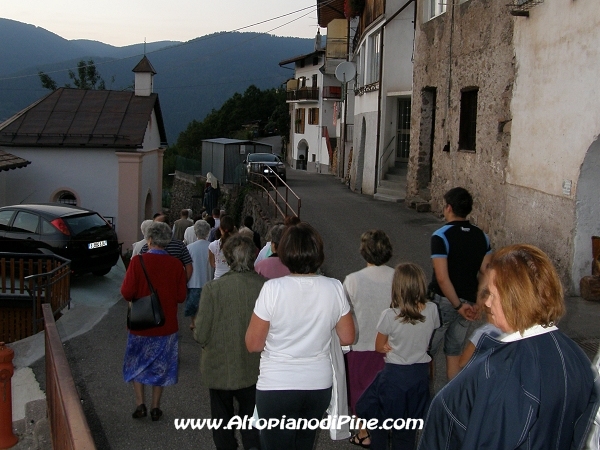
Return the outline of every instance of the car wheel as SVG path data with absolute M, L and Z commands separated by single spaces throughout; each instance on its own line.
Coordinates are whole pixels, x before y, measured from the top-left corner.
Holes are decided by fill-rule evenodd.
M 107 268 L 106 268 L 98 270 L 91 272 L 96 276 L 103 276 L 109 273 L 111 269 L 111 267 Z

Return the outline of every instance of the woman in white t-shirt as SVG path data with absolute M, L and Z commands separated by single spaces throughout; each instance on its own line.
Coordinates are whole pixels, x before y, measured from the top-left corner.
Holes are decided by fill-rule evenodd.
M 227 239 L 234 233 L 235 227 L 233 219 L 231 216 L 223 216 L 220 221 L 219 228 L 221 235 L 220 239 L 213 241 L 209 244 L 209 263 L 215 270 L 214 275 L 214 279 L 217 279 L 229 271 L 229 267 L 222 252 L 222 248 Z
M 256 403 L 258 415 L 261 419 L 292 419 L 321 420 L 330 402 L 333 376 L 329 349 L 334 328 L 342 345 L 350 345 L 354 340 L 355 331 L 349 304 L 345 296 L 341 283 L 337 280 L 316 274 L 324 259 L 322 238 L 307 222 L 287 228 L 278 246 L 278 253 L 281 260 L 291 271 L 291 275 L 267 281 L 260 292 L 246 335 L 246 344 L 249 352 L 261 352 L 260 372 L 257 384 Z M 291 430 L 279 428 L 261 430 L 261 442 L 263 450 L 278 449 L 312 449 L 316 435 L 316 430 L 304 429 Z

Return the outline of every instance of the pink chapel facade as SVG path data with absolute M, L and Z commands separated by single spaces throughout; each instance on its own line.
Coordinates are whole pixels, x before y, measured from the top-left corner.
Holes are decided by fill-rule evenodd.
M 113 224 L 125 251 L 141 238 L 140 223 L 161 209 L 163 157 L 166 146 L 166 135 L 157 94 L 153 94 L 153 76 L 157 73 L 145 56 L 133 70 L 135 74 L 135 92 L 115 91 L 94 91 L 60 88 L 20 112 L 0 125 L 0 149 L 32 162 L 22 170 L 0 171 L 0 206 L 22 203 L 66 202 L 97 211 Z

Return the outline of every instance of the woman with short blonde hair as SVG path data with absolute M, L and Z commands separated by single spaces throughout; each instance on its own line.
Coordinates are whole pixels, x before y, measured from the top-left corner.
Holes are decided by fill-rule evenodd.
M 538 248 L 531 245 L 517 244 L 502 249 L 493 255 L 480 290 L 493 322 L 503 333 L 496 338 L 484 333 L 479 340 L 473 356 L 466 366 L 433 400 L 423 432 L 419 449 L 446 448 L 450 450 L 461 448 L 529 448 L 533 445 L 537 448 L 569 449 L 581 447 L 596 408 L 598 393 L 594 388 L 594 376 L 589 359 L 575 343 L 558 330 L 556 323 L 564 313 L 563 290 L 556 270 L 547 255 Z

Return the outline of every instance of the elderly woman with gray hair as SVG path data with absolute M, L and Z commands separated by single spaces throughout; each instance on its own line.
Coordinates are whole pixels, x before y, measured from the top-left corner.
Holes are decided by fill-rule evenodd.
M 143 247 L 146 242 L 146 241 L 145 237 L 139 241 L 133 244 L 132 251 L 132 257 L 140 254 Z M 144 220 L 141 224 L 140 228 L 142 233 L 142 236 L 145 236 L 148 226 L 152 223 L 153 223 L 153 220 L 149 219 L 148 220 Z
M 165 248 L 171 240 L 171 229 L 166 223 L 154 222 L 148 226 L 145 235 L 149 250 L 147 253 L 132 258 L 121 287 L 121 293 L 125 300 L 132 301 L 151 294 L 143 266 L 145 268 L 148 278 L 158 295 L 165 317 L 165 323 L 161 326 L 144 330 L 129 330 L 127 345 L 124 358 L 123 373 L 126 382 L 133 382 L 136 404 L 136 409 L 131 416 L 136 419 L 146 417 L 148 413 L 145 403 L 144 390 L 146 385 L 152 386 L 152 402 L 150 414 L 153 421 L 159 420 L 163 413 L 160 408 L 160 400 L 164 386 L 172 385 L 178 382 L 178 331 L 177 306 L 186 299 L 186 274 L 182 262 L 166 252 Z
M 197 220 L 193 227 L 196 240 L 187 246 L 189 252 L 192 259 L 193 270 L 192 275 L 187 284 L 188 290 L 185 304 L 184 315 L 193 319 L 189 328 L 194 329 L 194 322 L 197 311 L 202 289 L 205 284 L 213 278 L 213 269 L 209 263 L 208 251 L 209 243 L 207 239 L 211 226 L 204 220 Z
M 222 250 L 230 270 L 221 277 L 206 284 L 202 290 L 198 313 L 195 321 L 194 338 L 202 347 L 200 368 L 202 385 L 209 388 L 212 419 L 222 419 L 225 424 L 234 416 L 234 397 L 239 405 L 239 417 L 252 416 L 255 406 L 256 384 L 258 378 L 260 357 L 259 353 L 249 353 L 245 344 L 245 334 L 257 299 L 265 280 L 252 269 L 256 249 L 252 239 L 237 234 L 230 237 L 224 245 Z M 238 448 L 233 429 L 221 429 L 213 430 L 213 438 L 217 449 Z M 240 431 L 244 449 L 260 448 L 259 432 L 254 428 Z

